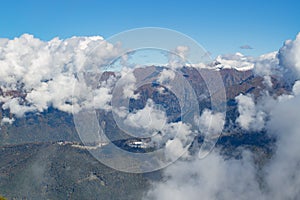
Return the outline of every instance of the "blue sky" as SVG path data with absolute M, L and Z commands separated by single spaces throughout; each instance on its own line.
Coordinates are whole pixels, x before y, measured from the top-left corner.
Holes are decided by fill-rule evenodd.
M 134 28 L 143 27 L 162 27 L 177 30 L 193 38 L 214 55 L 232 53 L 239 51 L 245 54 L 252 55 L 257 55 L 271 51 L 278 50 L 286 39 L 293 39 L 300 30 L 300 1 L 294 0 L 276 0 L 272 1 L 262 0 L 213 0 L 183 1 L 135 0 L 120 1 L 112 0 L 107 1 L 85 0 L 80 1 L 78 0 L 5 0 L 0 2 L 0 38 L 13 38 L 19 36 L 24 33 L 29 33 L 44 40 L 48 40 L 54 37 L 67 38 L 75 35 L 79 36 L 100 35 L 106 38 L 119 32 Z M 249 45 L 254 48 L 250 50 L 239 49 L 243 45 Z

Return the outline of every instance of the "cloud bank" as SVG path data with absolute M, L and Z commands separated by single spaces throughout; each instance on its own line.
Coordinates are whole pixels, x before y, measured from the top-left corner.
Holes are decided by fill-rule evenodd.
M 110 44 L 98 36 L 94 37 L 73 37 L 68 39 L 62 40 L 55 38 L 50 41 L 42 41 L 27 34 L 25 34 L 20 37 L 12 40 L 4 39 L 0 39 L 0 75 L 1 91 L 6 95 L 2 95 L 3 109 L 9 109 L 14 115 L 21 116 L 27 112 L 38 111 L 40 112 L 47 109 L 50 106 L 66 112 L 72 112 L 72 105 L 76 108 L 80 107 L 77 101 L 80 99 L 79 92 L 77 96 L 73 96 L 74 85 L 78 81 L 76 77 L 82 68 L 96 70 L 106 63 L 110 59 L 114 57 L 120 49 Z M 11 91 L 17 91 L 15 95 L 10 95 Z M 81 88 L 85 90 L 88 88 Z
M 0 81 L 1 85 L 0 92 L 1 95 L 0 100 L 3 104 L 3 109 L 8 109 L 18 117 L 23 116 L 25 112 L 41 111 L 45 110 L 51 106 L 60 110 L 67 112 L 72 112 L 72 105 L 75 110 L 79 110 L 83 105 L 91 105 L 91 101 L 83 103 L 80 93 L 90 90 L 83 85 L 76 89 L 77 94 L 73 92 L 74 85 L 78 86 L 78 74 L 81 69 L 93 71 L 101 71 L 101 67 L 105 65 L 119 54 L 121 50 L 120 46 L 111 44 L 99 36 L 89 37 L 74 37 L 67 39 L 63 39 L 55 38 L 49 41 L 43 41 L 28 34 L 24 34 L 18 38 L 10 39 L 0 39 Z M 234 68 L 240 70 L 253 70 L 256 74 L 265 78 L 266 85 L 272 86 L 270 75 L 287 78 L 292 83 L 300 77 L 299 45 L 300 41 L 300 35 L 298 35 L 295 40 L 288 40 L 278 52 L 269 53 L 256 58 L 245 56 L 239 53 L 231 55 L 224 55 L 216 57 L 216 62 L 215 69 L 226 68 Z M 184 46 L 179 46 L 173 51 L 179 55 L 182 60 L 175 59 L 173 54 L 170 55 L 169 63 L 170 67 L 179 66 L 189 51 L 188 47 Z M 133 94 L 135 79 L 127 72 L 125 77 L 129 80 L 127 89 L 123 92 L 125 96 L 131 96 L 137 99 L 138 95 Z M 111 88 L 107 88 L 92 92 L 99 95 L 96 99 L 100 100 L 100 93 L 104 96 L 105 102 L 98 106 L 108 108 L 107 103 L 111 98 L 109 93 Z M 159 82 L 163 82 L 174 78 L 174 73 L 169 70 L 163 70 L 160 76 Z M 214 68 L 202 65 L 202 67 Z

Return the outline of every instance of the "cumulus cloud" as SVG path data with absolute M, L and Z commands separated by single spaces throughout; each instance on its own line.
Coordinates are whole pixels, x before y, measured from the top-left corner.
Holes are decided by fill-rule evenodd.
M 294 40 L 287 40 L 284 45 L 279 51 L 278 56 L 280 63 L 280 65 L 291 71 L 296 77 L 294 78 L 299 79 L 300 77 L 300 56 L 299 58 L 300 52 L 300 32 L 296 37 L 296 39 Z
M 158 82 L 162 84 L 164 84 L 164 82 L 168 82 L 169 81 L 174 80 L 175 76 L 176 76 L 174 71 L 173 71 L 169 69 L 163 69 L 162 72 L 161 71 L 158 78 Z
M 146 129 L 150 131 L 162 131 L 163 127 L 165 126 L 167 122 L 167 118 L 165 112 L 155 107 L 155 106 L 154 102 L 150 99 L 148 99 L 148 100 L 145 107 L 144 108 L 133 113 L 129 113 L 126 117 L 124 121 L 124 123 L 133 127 Z
M 257 75 L 264 76 L 271 76 L 271 75 L 275 76 L 280 77 L 287 82 L 292 83 L 296 80 L 300 78 L 300 61 L 299 57 L 300 51 L 300 34 L 298 34 L 294 40 L 287 40 L 281 48 L 277 52 L 273 52 L 266 54 L 262 55 L 259 57 L 253 60 L 254 66 L 254 71 Z
M 151 146 L 159 149 L 164 148 L 165 159 L 173 161 L 176 160 L 179 156 L 188 157 L 187 150 L 192 141 L 195 136 L 195 132 L 191 129 L 191 125 L 188 123 L 183 123 L 182 121 L 176 122 L 168 122 L 168 118 L 164 109 L 158 105 L 154 103 L 153 99 L 148 99 L 144 108 L 130 112 L 123 110 L 117 113 L 121 119 L 119 124 L 127 133 L 132 134 L 136 137 L 142 138 L 151 136 L 151 140 L 149 143 Z
M 186 158 L 190 157 L 190 156 L 187 150 L 189 147 L 195 136 L 199 134 L 198 130 L 204 135 L 205 135 L 207 140 L 213 142 L 220 135 L 223 128 L 225 122 L 225 118 L 224 114 L 220 113 L 213 113 L 211 110 L 205 109 L 200 116 L 195 116 L 194 122 L 188 123 L 179 122 L 173 123 L 166 123 L 160 133 L 152 137 L 152 141 L 157 144 L 166 144 L 166 157 L 172 160 L 179 157 Z M 191 125 L 196 125 L 197 130 L 193 129 Z
M 72 112 L 72 106 L 79 108 L 82 107 L 72 100 L 80 98 L 73 96 L 74 84 L 79 86 L 77 76 L 81 69 L 90 70 L 97 72 L 101 71 L 101 67 L 117 55 L 120 50 L 120 46 L 115 46 L 107 42 L 101 37 L 97 36 L 93 37 L 73 37 L 68 39 L 62 40 L 55 38 L 47 42 L 38 39 L 29 34 L 25 34 L 20 37 L 12 40 L 5 39 L 1 39 L 0 46 L 1 57 L 0 58 L 0 77 L 1 89 L 7 91 L 19 90 L 27 94 L 23 97 L 9 97 L 1 98 L 4 109 L 10 109 L 11 113 L 21 116 L 27 112 L 46 110 L 50 105 L 65 112 Z
M 260 76 L 268 76 L 275 75 L 282 76 L 282 69 L 279 65 L 279 61 L 277 57 L 278 52 L 272 52 L 260 56 L 256 59 L 254 61 L 254 67 L 253 69 L 255 73 L 256 74 Z
M 262 111 L 257 108 L 252 97 L 249 95 L 245 95 L 241 94 L 235 98 L 238 103 L 238 109 L 239 115 L 236 121 L 241 127 L 242 128 L 246 130 L 255 130 L 259 131 L 264 127 L 266 114 Z
M 177 54 L 184 59 L 186 59 L 187 55 L 189 51 L 189 47 L 187 46 L 177 46 L 175 50 L 176 55 Z
M 37 111 L 36 110 L 36 108 L 32 106 L 23 106 L 21 105 L 23 100 L 19 98 L 12 98 L 5 102 L 2 106 L 3 109 L 10 109 L 10 112 L 14 114 L 18 117 L 22 117 L 24 113 L 29 112 Z
M 300 81 L 298 81 L 300 80 L 296 81 L 294 85 L 292 90 L 294 95 L 297 95 L 295 96 L 300 95 Z
M 195 120 L 196 124 L 198 124 L 199 128 L 199 129 L 203 134 L 208 135 L 215 135 L 221 133 L 222 129 L 223 129 L 225 118 L 224 114 L 220 113 L 217 113 L 213 114 L 211 110 L 205 109 L 201 115 L 202 116 L 197 117 L 196 115 Z
M 137 88 L 136 87 L 136 78 L 134 74 L 134 69 L 123 67 L 125 68 L 122 68 L 120 80 L 119 79 L 118 84 L 122 86 L 123 90 L 123 97 L 125 98 L 129 98 L 138 99 L 139 95 L 140 94 L 134 94 L 134 92 Z
M 189 157 L 188 151 L 187 151 L 195 135 L 191 128 L 190 124 L 179 122 L 175 122 L 177 123 L 168 123 L 161 132 L 160 134 L 155 135 L 152 139 L 155 144 L 159 144 L 160 146 L 164 146 L 165 144 L 165 157 L 167 160 L 174 161 L 178 159 L 180 157 L 185 158 Z
M 265 83 L 263 84 L 270 88 L 272 88 L 273 84 L 270 76 L 267 75 L 263 77 L 264 79 L 263 83 Z
M 3 117 L 1 121 L 1 125 L 5 124 L 6 123 L 11 124 L 16 120 L 13 118 Z

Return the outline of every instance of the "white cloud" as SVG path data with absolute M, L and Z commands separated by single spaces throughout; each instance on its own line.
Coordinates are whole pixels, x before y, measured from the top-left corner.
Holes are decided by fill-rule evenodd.
M 278 52 L 274 52 L 267 54 L 261 56 L 253 60 L 254 64 L 254 72 L 261 76 L 267 76 L 274 75 L 283 78 L 285 81 L 292 82 L 300 78 L 300 57 L 299 59 L 300 51 L 300 32 L 294 40 L 287 40 Z
M 243 160 L 224 160 L 218 153 L 214 152 L 204 159 L 198 159 L 190 161 L 181 161 L 171 166 L 165 170 L 164 175 L 166 180 L 159 183 L 154 183 L 153 187 L 147 194 L 144 199 L 156 199 L 165 200 L 172 199 L 177 200 L 188 199 L 192 200 L 207 199 L 246 199 L 244 200 L 253 199 L 262 199 L 262 194 L 260 193 L 259 186 L 256 181 L 255 168 L 252 164 L 252 158 L 245 151 Z
M 296 77 L 294 78 L 300 78 L 300 56 L 299 58 L 300 52 L 300 32 L 296 37 L 296 39 L 294 40 L 287 40 L 282 48 L 279 50 L 278 57 L 280 61 L 280 65 L 281 65 L 287 69 L 291 70 L 293 72 Z
M 252 97 L 248 95 L 243 95 L 241 94 L 235 98 L 237 100 L 238 104 L 238 109 L 239 115 L 236 121 L 243 129 L 248 130 L 256 130 L 258 131 L 264 128 L 266 114 L 261 110 L 258 110 L 256 106 Z
M 13 118 L 3 117 L 1 121 L 1 125 L 5 124 L 6 123 L 11 124 L 16 120 Z M 1 128 L 0 127 L 0 129 L 1 129 Z
M 259 56 L 256 60 L 252 61 L 254 62 L 254 67 L 253 69 L 256 75 L 267 77 L 271 75 L 276 75 L 281 76 L 282 72 L 282 70 L 280 66 L 279 65 L 279 61 L 277 57 L 278 52 L 273 52 Z
M 117 113 L 121 119 L 125 126 L 122 125 L 123 129 L 128 133 L 136 136 L 151 136 L 151 140 L 150 145 L 160 148 L 165 147 L 165 152 L 166 159 L 173 160 L 183 155 L 188 157 L 188 154 L 185 154 L 189 145 L 194 137 L 194 135 L 189 124 L 184 123 L 180 121 L 178 122 L 168 122 L 168 119 L 166 115 L 165 110 L 157 105 L 149 98 L 144 108 L 139 110 L 128 113 L 125 108 L 118 110 Z M 142 134 L 138 135 L 140 131 Z
M 169 140 L 166 142 L 165 153 L 166 159 L 172 161 L 176 160 L 182 156 L 186 157 L 189 155 L 183 155 L 187 152 L 187 148 L 189 147 L 184 147 L 182 142 L 181 142 L 179 138 L 175 138 L 171 140 Z
M 12 113 L 21 116 L 26 112 L 33 111 L 42 111 L 51 106 L 66 112 L 72 112 L 72 105 L 78 109 L 82 106 L 74 103 L 72 100 L 80 99 L 79 96 L 73 98 L 73 93 L 74 85 L 80 85 L 75 76 L 81 69 L 98 71 L 103 66 L 118 54 L 120 50 L 120 46 L 114 46 L 105 41 L 102 37 L 97 36 L 91 37 L 74 37 L 63 40 L 56 38 L 48 42 L 42 41 L 28 34 L 25 34 L 20 37 L 12 40 L 1 39 L 0 46 L 1 57 L 0 62 L 0 81 L 2 90 L 11 90 L 22 89 L 26 93 L 25 102 L 20 98 L 10 99 L 6 98 L 3 108 L 10 109 Z M 96 93 L 97 106 L 101 106 L 108 107 L 102 101 L 107 101 L 98 98 L 103 94 L 107 96 L 107 89 L 99 89 Z M 84 89 L 81 91 L 86 93 Z
M 189 124 L 180 122 L 176 122 L 178 123 L 168 123 L 161 132 L 161 135 L 155 135 L 152 140 L 161 145 L 165 143 L 165 153 L 166 159 L 173 161 L 177 160 L 180 157 L 185 158 L 189 157 L 189 154 L 187 150 L 193 139 L 195 135 L 194 134 Z
M 27 112 L 31 112 L 36 111 L 36 108 L 32 106 L 25 106 L 21 105 L 22 100 L 19 98 L 14 98 L 5 102 L 2 106 L 3 109 L 7 109 L 9 108 L 11 113 L 16 115 L 17 117 L 21 117 Z
M 276 145 L 277 147 L 276 154 L 272 157 L 271 161 L 268 165 L 265 170 L 267 175 L 266 180 L 269 186 L 270 194 L 271 198 L 276 200 L 285 199 L 299 199 L 300 195 L 300 172 L 299 167 L 300 159 L 299 155 L 300 149 L 300 134 L 300 126 L 299 122 L 300 116 L 300 96 L 295 97 L 290 99 L 283 102 L 279 102 L 274 108 L 271 113 L 271 119 L 268 125 L 268 129 L 272 134 L 277 136 L 278 140 Z
M 130 98 L 137 99 L 139 98 L 139 94 L 134 94 L 134 92 L 137 88 L 136 87 L 136 78 L 134 74 L 134 69 L 123 67 L 125 68 L 122 68 L 120 80 L 119 79 L 117 84 L 118 84 L 122 87 L 123 97 L 126 98 Z
M 168 82 L 174 80 L 175 76 L 176 76 L 174 71 L 173 71 L 169 69 L 163 69 L 162 72 L 161 71 L 158 78 L 158 82 L 162 84 L 165 82 Z
M 149 98 L 144 108 L 135 112 L 131 113 L 129 113 L 126 117 L 124 121 L 127 125 L 137 128 L 142 128 L 149 131 L 162 131 L 167 122 L 167 118 L 165 112 L 162 110 L 156 108 L 154 102 L 150 99 Z
M 296 95 L 296 96 L 300 94 L 300 81 L 298 81 L 300 80 L 296 81 L 293 87 L 293 91 L 292 89 L 294 95 Z
M 175 50 L 175 53 L 179 55 L 181 58 L 186 59 L 187 56 L 189 51 L 189 47 L 187 46 L 177 46 Z
M 224 124 L 225 120 L 225 116 L 221 113 L 217 113 L 213 114 L 210 110 L 205 109 L 201 115 L 200 117 L 196 117 L 195 120 L 198 125 L 201 132 L 206 135 L 219 135 L 223 129 Z
M 272 80 L 270 76 L 267 75 L 263 77 L 264 79 L 263 83 L 267 86 L 267 87 L 272 88 L 273 85 Z

